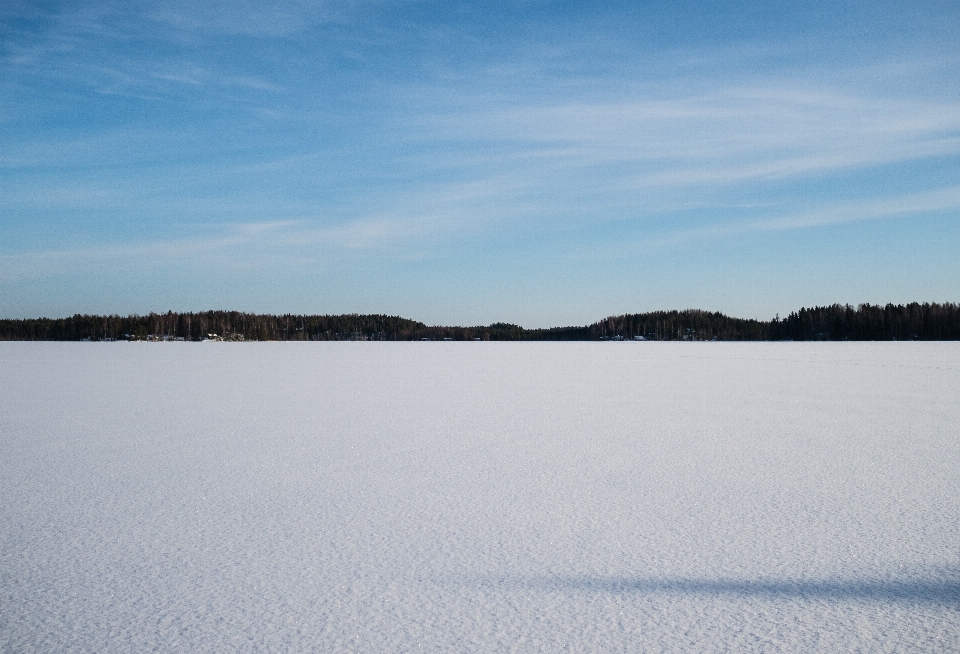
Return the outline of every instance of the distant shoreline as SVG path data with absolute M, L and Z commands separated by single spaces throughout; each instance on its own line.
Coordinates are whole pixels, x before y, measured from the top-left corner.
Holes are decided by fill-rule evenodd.
M 0 319 L 0 340 L 9 341 L 329 341 L 371 340 L 388 341 L 448 340 L 453 341 L 591 341 L 618 340 L 689 341 L 881 341 L 904 340 L 941 341 L 960 340 L 960 305 L 953 303 L 912 303 L 905 305 L 834 305 L 800 309 L 786 317 L 765 321 L 730 317 L 721 313 L 697 310 L 661 311 L 611 316 L 589 325 L 534 329 L 498 322 L 487 326 L 431 326 L 406 318 L 378 314 L 294 315 L 255 314 L 231 311 L 215 311 L 137 315 L 76 315 L 66 318 Z

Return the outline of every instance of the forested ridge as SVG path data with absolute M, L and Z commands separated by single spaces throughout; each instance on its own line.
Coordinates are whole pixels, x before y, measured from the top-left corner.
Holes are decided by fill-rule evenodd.
M 721 313 L 696 310 L 664 311 L 611 316 L 586 326 L 529 329 L 506 323 L 467 327 L 432 326 L 396 316 L 348 314 L 342 315 L 277 315 L 222 311 L 133 315 L 76 315 L 66 318 L 0 319 L 0 340 L 182 340 L 287 341 L 322 340 L 619 340 L 623 339 L 672 340 L 960 340 L 960 307 L 953 303 L 912 303 L 905 305 L 835 305 L 800 309 L 784 318 L 762 321 L 729 317 Z

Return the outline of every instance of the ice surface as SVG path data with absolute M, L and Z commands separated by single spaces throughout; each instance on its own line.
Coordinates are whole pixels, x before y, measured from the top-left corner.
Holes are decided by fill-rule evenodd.
M 450 651 L 960 651 L 960 343 L 469 343 L 0 343 L 0 652 Z

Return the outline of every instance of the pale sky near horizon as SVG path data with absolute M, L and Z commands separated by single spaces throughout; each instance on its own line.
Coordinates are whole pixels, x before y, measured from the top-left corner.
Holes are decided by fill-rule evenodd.
M 815 304 L 960 301 L 960 3 L 694 2 L 655 3 L 459 2 L 157 1 L 7 2 L 0 5 L 0 318 L 223 309 L 278 313 L 387 313 L 438 324 L 517 323 L 529 327 L 587 324 L 610 314 L 696 307 L 763 319 Z

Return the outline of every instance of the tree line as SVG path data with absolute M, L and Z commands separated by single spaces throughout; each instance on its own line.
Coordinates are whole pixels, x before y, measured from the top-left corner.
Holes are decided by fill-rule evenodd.
M 297 341 L 338 340 L 428 340 L 575 341 L 636 339 L 665 341 L 688 340 L 754 341 L 765 340 L 960 340 L 960 307 L 952 303 L 913 303 L 905 305 L 834 305 L 803 309 L 770 321 L 733 318 L 718 312 L 694 310 L 652 312 L 611 316 L 590 325 L 541 329 L 529 329 L 507 323 L 468 327 L 433 326 L 397 316 L 349 314 L 343 315 L 277 315 L 222 311 L 129 315 L 76 315 L 66 318 L 0 319 L 0 340 L 174 340 Z
M 777 317 L 770 324 L 769 340 L 960 340 L 960 306 L 952 303 L 911 303 L 906 305 L 888 304 L 884 306 L 863 304 L 855 308 L 849 305 L 834 305 L 822 307 L 804 308 L 782 320 Z

